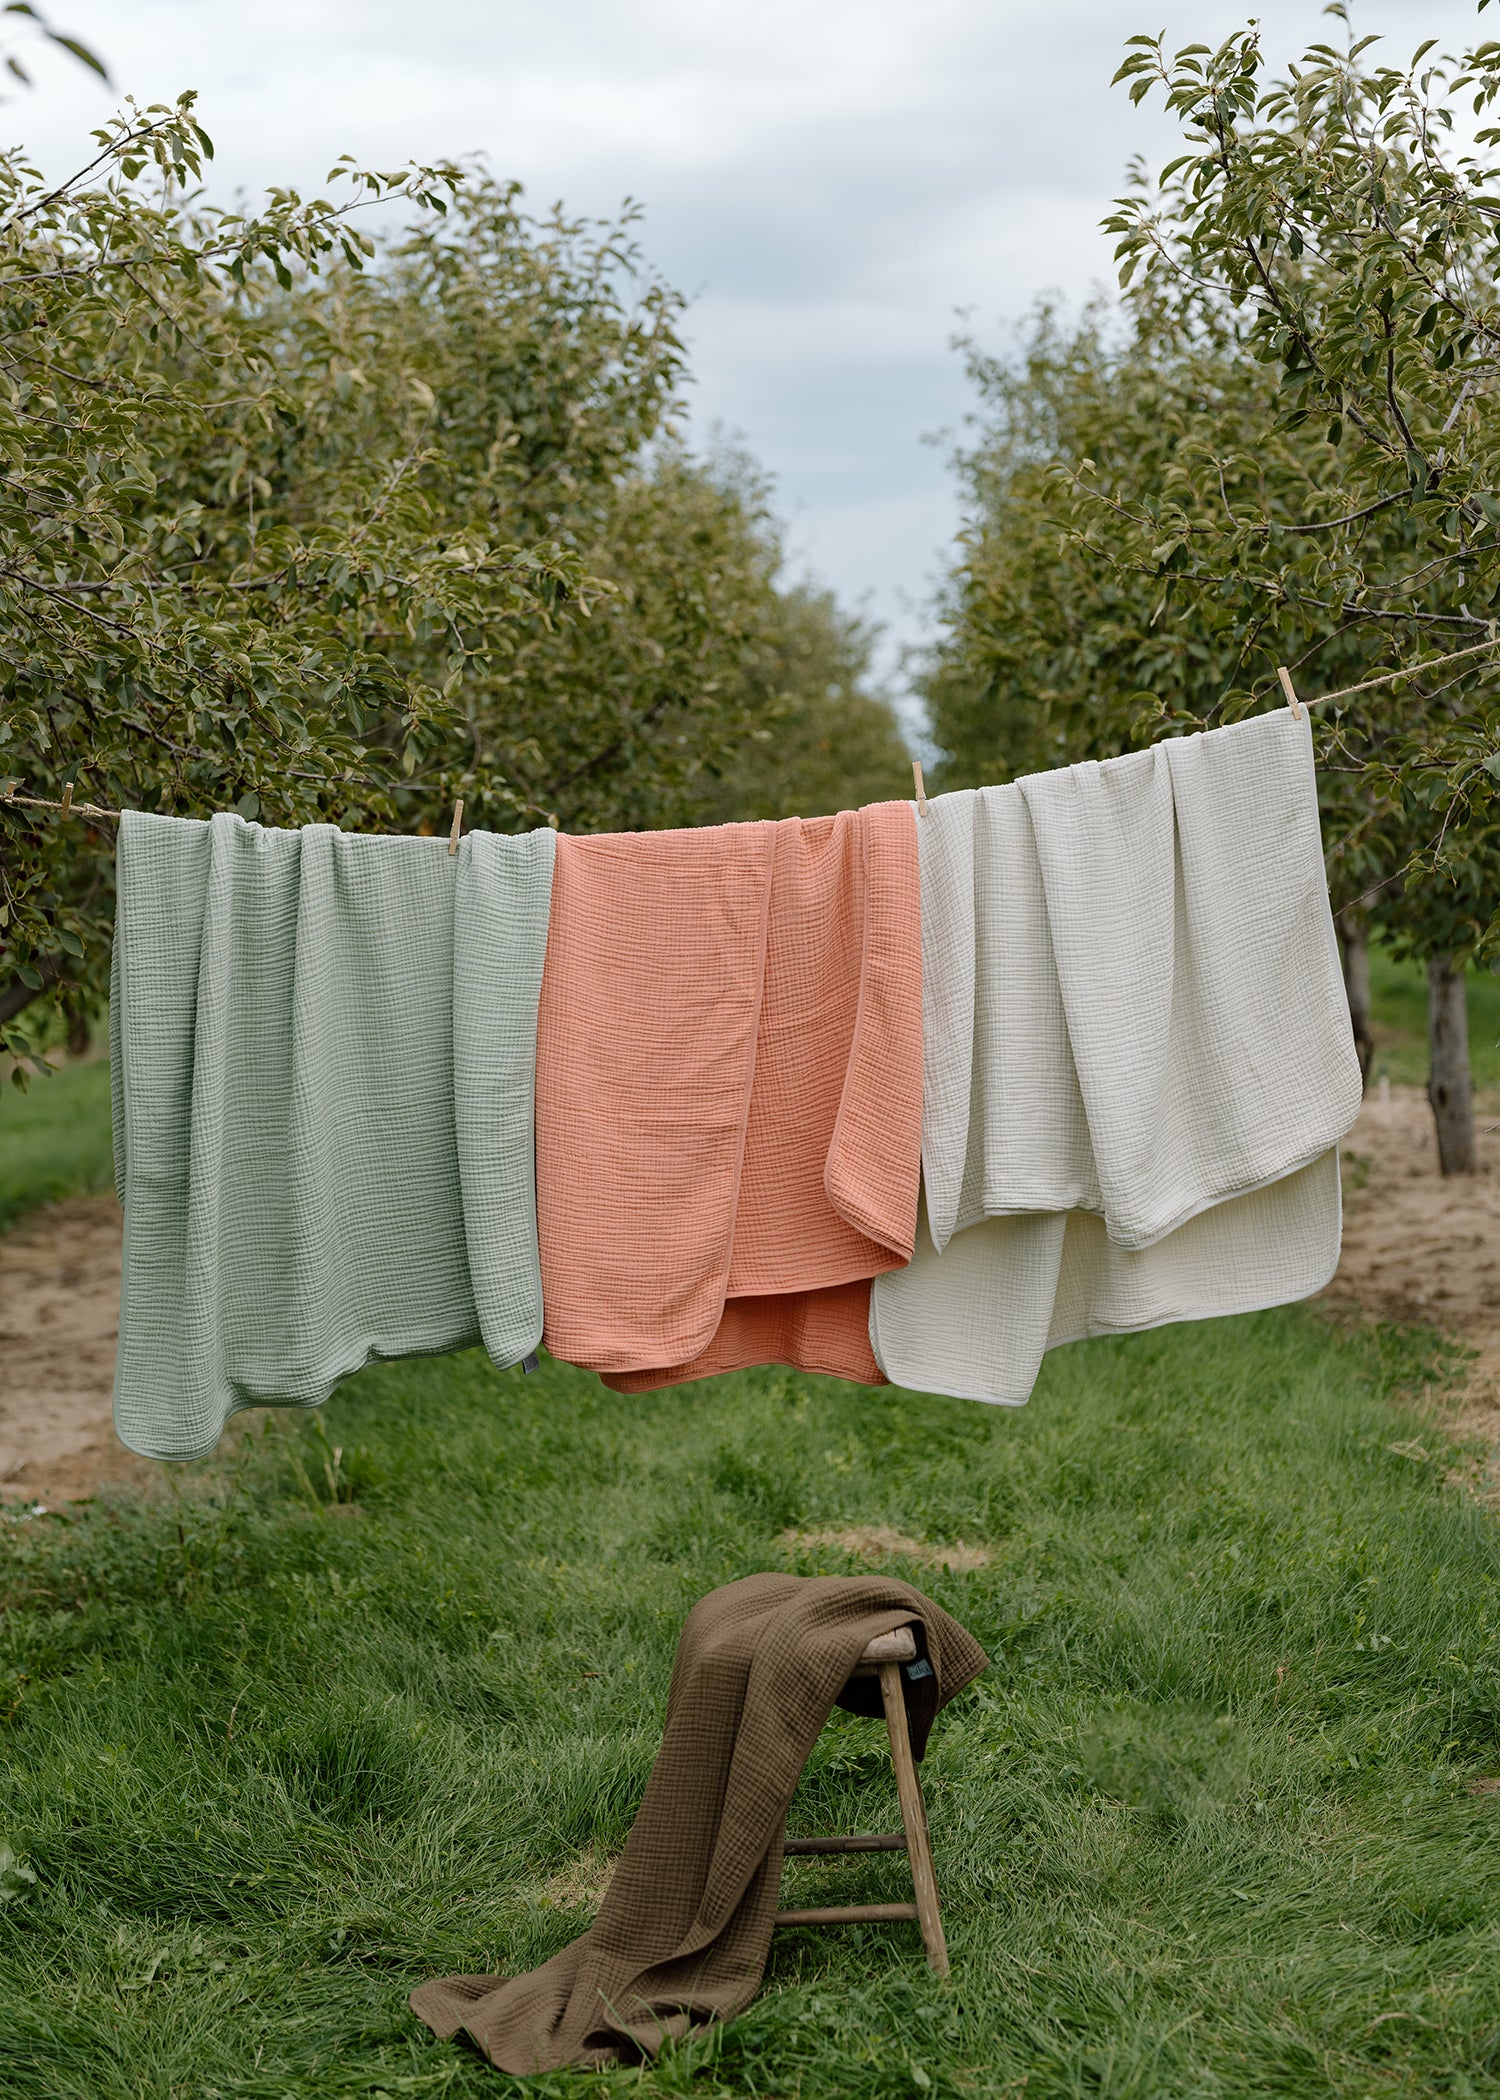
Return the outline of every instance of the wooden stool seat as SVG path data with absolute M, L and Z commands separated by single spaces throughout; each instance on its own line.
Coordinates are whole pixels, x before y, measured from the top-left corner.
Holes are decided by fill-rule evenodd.
M 900 1668 L 916 1658 L 916 1642 L 910 1627 L 901 1627 L 873 1639 L 864 1649 L 854 1675 L 878 1676 L 903 1822 L 902 1834 L 787 1839 L 784 1849 L 787 1856 L 892 1851 L 905 1851 L 909 1857 L 915 1902 L 786 1909 L 775 1913 L 776 1926 L 816 1926 L 840 1923 L 918 1922 L 929 1967 L 946 1976 L 950 1967 L 941 1918 L 924 1801 L 910 1742 Z

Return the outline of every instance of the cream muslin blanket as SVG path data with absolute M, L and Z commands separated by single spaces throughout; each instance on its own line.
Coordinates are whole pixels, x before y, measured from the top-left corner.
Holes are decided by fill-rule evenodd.
M 536 1348 L 543 1328 L 532 1165 L 535 1039 L 555 843 L 550 829 L 515 838 L 472 833 L 450 857 L 445 840 L 347 835 L 327 824 L 278 832 L 224 813 L 204 822 L 128 813 L 121 819 L 111 1021 L 116 1180 L 126 1219 L 114 1410 L 121 1440 L 147 1457 L 186 1460 L 210 1450 L 232 1412 L 258 1404 L 314 1405 L 368 1361 L 483 1345 L 498 1364 L 514 1364 Z
M 1336 1267 L 1341 1233 L 1337 1143 L 1356 1117 L 1362 1090 L 1326 889 L 1309 724 L 1287 711 L 994 788 L 936 796 L 920 824 L 924 976 L 923 1221 L 911 1267 L 875 1280 L 871 1344 L 889 1379 L 915 1388 L 1013 1405 L 1027 1400 L 1045 1350 L 1069 1340 L 1284 1304 L 1320 1289 Z

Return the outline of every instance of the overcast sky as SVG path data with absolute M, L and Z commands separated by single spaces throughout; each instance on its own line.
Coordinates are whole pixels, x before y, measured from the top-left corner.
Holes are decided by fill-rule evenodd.
M 1161 162 L 1177 134 L 1109 85 L 1127 35 L 1164 26 L 1177 42 L 1216 41 L 1256 12 L 1276 56 L 1338 31 L 1309 0 L 734 0 L 43 0 L 53 25 L 83 37 L 109 65 L 117 92 L 162 101 L 191 86 L 216 147 L 215 190 L 286 183 L 315 190 L 343 151 L 380 167 L 482 151 L 541 202 L 607 213 L 629 194 L 647 207 L 643 238 L 652 262 L 688 295 L 695 429 L 725 425 L 773 472 L 797 562 L 887 625 L 888 651 L 924 633 L 926 604 L 959 522 L 945 445 L 923 441 L 960 425 L 969 401 L 960 361 L 950 346 L 960 313 L 991 344 L 1046 291 L 1076 302 L 1113 273 L 1099 222 L 1133 152 Z M 67 172 L 117 98 L 67 60 L 38 57 L 36 92 L 14 96 L 0 116 L 51 172 Z M 1357 29 L 1384 33 L 1401 59 L 1426 35 L 1455 45 L 1485 24 L 1472 0 L 1361 0 Z

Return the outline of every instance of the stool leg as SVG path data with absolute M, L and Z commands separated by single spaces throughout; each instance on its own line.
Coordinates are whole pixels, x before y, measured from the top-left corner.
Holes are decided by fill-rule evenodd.
M 879 1676 L 920 1927 L 929 1967 L 939 1975 L 949 1975 L 950 1967 L 941 1917 L 924 1802 L 909 1736 L 899 1664 L 880 1663 Z

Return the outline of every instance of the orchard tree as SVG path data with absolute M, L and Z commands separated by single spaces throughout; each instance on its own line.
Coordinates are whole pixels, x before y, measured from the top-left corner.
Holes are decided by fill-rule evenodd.
M 794 637 L 809 625 L 803 598 L 783 585 L 776 523 L 735 472 L 690 458 L 672 432 L 682 375 L 677 296 L 642 267 L 630 213 L 611 223 L 528 216 L 516 187 L 458 166 L 368 174 L 341 163 L 337 203 L 278 190 L 253 217 L 210 209 L 195 194 L 209 144 L 188 96 L 174 108 L 130 112 L 99 135 L 98 157 L 77 179 L 52 189 L 16 155 L 0 161 L 0 778 L 32 796 L 203 815 L 228 807 L 273 823 L 437 831 L 461 796 L 470 821 L 501 830 L 557 821 L 580 829 L 686 821 L 800 705 Z M 77 1018 L 102 995 L 112 926 L 112 824 L 51 817 L 0 798 L 0 1047 L 24 1057 L 58 1008 Z M 350 216 L 368 200 L 416 212 L 408 232 L 379 251 Z
M 1489 645 L 1500 610 L 1500 305 L 1496 297 L 1497 129 L 1482 125 L 1472 150 L 1453 144 L 1458 97 L 1483 118 L 1500 90 L 1500 44 L 1438 64 L 1426 44 L 1407 68 L 1377 64 L 1366 41 L 1314 45 L 1283 79 L 1270 78 L 1253 28 L 1212 49 L 1134 38 L 1121 72 L 1135 100 L 1159 91 L 1184 126 L 1183 148 L 1151 186 L 1141 174 L 1111 217 L 1124 293 L 1119 338 L 1096 319 L 1071 337 L 1044 319 L 1017 364 L 976 366 L 992 408 L 991 425 L 966 462 L 975 522 L 949 598 L 949 635 L 929 674 L 937 736 L 963 765 L 984 746 L 1023 765 L 1098 754 L 1282 704 L 1276 666 L 1288 664 L 1306 698 L 1402 673 L 1315 715 L 1333 894 L 1356 947 L 1369 914 L 1429 968 L 1433 1017 L 1432 1096 L 1445 1172 L 1474 1164 L 1461 969 L 1500 946 L 1500 717 Z
M 459 706 L 452 680 L 505 618 L 590 591 L 576 558 L 561 546 L 505 544 L 479 529 L 450 545 L 415 525 L 384 460 L 373 459 L 361 491 L 348 484 L 309 530 L 278 515 L 244 441 L 251 430 L 271 439 L 304 423 L 308 410 L 284 366 L 279 298 L 335 256 L 357 271 L 370 250 L 349 219 L 361 198 L 441 208 L 463 184 L 456 168 L 347 176 L 351 196 L 341 205 L 279 192 L 256 218 L 184 205 L 210 147 L 187 96 L 175 109 L 131 110 L 100 132 L 97 158 L 76 180 L 52 188 L 16 154 L 0 160 L 0 767 L 31 794 L 180 811 L 277 806 L 295 819 L 342 809 L 382 822 L 411 821 L 393 787 L 420 777 Z M 112 910 L 112 826 L 55 822 L 15 809 L 0 811 L 0 1019 L 17 1049 L 16 1016 L 53 986 L 73 1006 L 96 997 L 105 975 Z M 440 676 L 413 675 L 381 646 L 376 629 L 436 643 Z
M 1269 698 L 1282 704 L 1273 645 L 1246 625 L 1232 591 L 1202 593 L 1186 613 L 1173 608 L 1171 586 L 1148 561 L 1122 562 L 1117 533 L 1098 522 L 1099 490 L 1128 515 L 1183 481 L 1182 459 L 1205 451 L 1225 462 L 1224 497 L 1249 503 L 1302 497 L 1309 473 L 1307 434 L 1269 434 L 1276 415 L 1275 379 L 1225 332 L 1185 331 L 1168 315 L 1137 302 L 1125 335 L 1097 308 L 1068 330 L 1045 307 L 1033 319 L 1011 357 L 992 357 L 970 346 L 970 374 L 981 402 L 981 436 L 959 461 L 969 494 L 963 556 L 944 594 L 945 639 L 926 666 L 925 691 L 936 733 L 947 755 L 940 778 L 953 783 L 993 780 L 1126 749 L 1177 721 L 1197 725 L 1230 718 L 1244 706 L 1247 660 L 1260 642 Z M 1371 838 L 1371 800 L 1361 761 L 1341 752 L 1326 756 L 1319 778 L 1329 839 L 1329 878 L 1354 996 L 1360 985 L 1371 890 L 1381 894 L 1382 875 L 1405 860 L 1385 831 Z M 1357 683 L 1368 666 L 1358 634 L 1330 635 L 1322 658 L 1326 684 Z M 1370 1050 L 1367 997 L 1351 999 L 1363 1060 Z
M 718 779 L 707 779 L 697 801 L 699 821 L 817 815 L 911 794 L 911 758 L 890 705 L 871 691 L 871 657 L 877 633 L 862 620 L 842 612 L 831 593 L 806 583 L 782 591 L 778 600 L 776 629 L 756 675 L 763 694 L 757 713 L 763 723 Z

